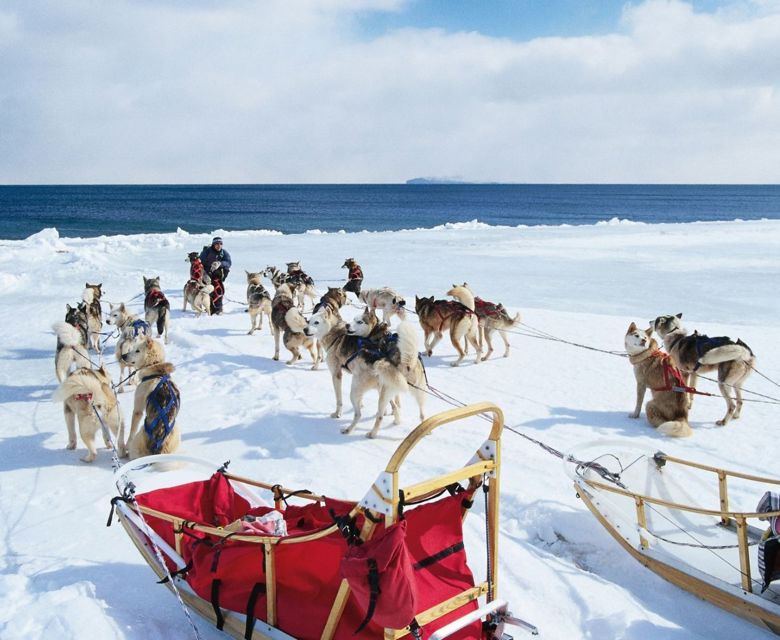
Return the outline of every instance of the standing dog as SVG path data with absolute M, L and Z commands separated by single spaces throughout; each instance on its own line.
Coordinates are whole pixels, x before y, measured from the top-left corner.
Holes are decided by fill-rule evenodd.
M 195 313 L 198 318 L 202 313 L 211 314 L 211 306 L 210 295 L 214 289 L 214 285 L 191 279 L 183 286 L 183 306 L 182 311 L 186 311 L 187 304 L 190 304 Z
M 692 432 L 688 420 L 688 401 L 684 392 L 673 390 L 674 382 L 680 375 L 671 362 L 669 355 L 660 350 L 657 342 L 652 338 L 653 328 L 641 330 L 632 322 L 628 328 L 624 341 L 625 349 L 629 356 L 629 360 L 633 367 L 636 383 L 636 405 L 629 417 L 635 419 L 639 417 L 646 392 L 649 386 L 652 396 L 645 408 L 647 420 L 663 434 L 676 437 L 690 436 Z
M 315 341 L 304 333 L 307 322 L 296 306 L 293 297 L 293 291 L 288 284 L 281 284 L 276 290 L 272 303 L 271 324 L 275 343 L 274 360 L 279 360 L 280 340 L 284 341 L 284 346 L 291 352 L 292 357 L 286 364 L 292 364 L 301 358 L 300 347 L 305 347 L 309 352 L 314 363 L 312 369 L 317 369 L 319 361 Z
M 270 295 L 262 283 L 263 272 L 251 272 L 245 271 L 247 280 L 247 294 L 248 312 L 250 316 L 250 330 L 247 334 L 251 335 L 258 329 L 262 330 L 263 324 L 263 314 L 268 317 L 269 325 L 271 322 L 271 311 L 272 307 Z
M 739 418 L 742 407 L 742 386 L 755 364 L 755 357 L 751 349 L 741 340 L 734 341 L 726 337 L 710 337 L 698 334 L 688 335 L 687 330 L 681 324 L 681 314 L 660 316 L 650 323 L 653 328 L 661 337 L 669 354 L 678 368 L 690 376 L 688 384 L 695 389 L 698 372 L 718 371 L 718 386 L 727 406 L 725 416 L 715 423 L 721 426 L 726 425 L 730 420 Z M 734 398 L 730 393 L 729 388 L 734 388 Z
M 364 277 L 361 266 L 352 258 L 346 258 L 341 268 L 348 268 L 348 275 L 347 282 L 343 288 L 345 292 L 350 292 L 354 293 L 356 297 L 360 296 L 362 284 Z
M 405 306 L 406 302 L 402 296 L 389 287 L 384 287 L 377 289 L 367 289 L 360 292 L 358 298 L 366 304 L 369 308 L 382 310 L 382 322 L 389 322 L 393 315 L 397 315 L 401 320 L 405 320 Z
M 124 437 L 124 430 L 120 425 L 119 438 L 120 456 L 133 459 L 147 455 L 175 452 L 180 443 L 181 435 L 176 420 L 180 405 L 180 392 L 169 376 L 175 370 L 172 364 L 164 361 L 164 347 L 151 337 L 147 337 L 135 343 L 131 349 L 122 356 L 125 363 L 136 369 L 139 382 L 135 392 L 133 411 L 130 430 L 126 443 Z M 143 427 L 139 428 L 143 417 Z
M 133 384 L 133 376 L 125 377 L 125 370 L 131 368 L 125 362 L 123 355 L 128 352 L 135 342 L 151 334 L 148 323 L 129 311 L 124 303 L 114 304 L 110 303 L 110 309 L 107 324 L 116 326 L 119 334 L 115 347 L 115 357 L 120 367 L 120 382 L 118 386 L 118 392 L 124 391 L 124 383 Z
M 101 343 L 100 336 L 102 328 L 102 310 L 100 300 L 102 296 L 102 283 L 94 285 L 85 282 L 85 288 L 82 294 L 82 299 L 86 306 L 86 310 L 88 337 L 88 344 L 97 353 L 101 353 Z
M 464 337 L 473 345 L 477 354 L 474 364 L 478 364 L 481 358 L 481 350 L 477 338 L 478 322 L 474 310 L 474 298 L 472 293 L 463 287 L 454 287 L 447 294 L 458 298 L 459 301 L 435 300 L 433 296 L 426 298 L 416 297 L 415 308 L 425 335 L 425 346 L 427 355 L 431 356 L 434 348 L 441 338 L 443 330 L 449 330 L 451 341 L 459 356 L 452 366 L 458 366 L 465 356 L 465 352 L 459 344 Z
M 82 441 L 87 449 L 87 455 L 80 460 L 88 463 L 93 462 L 97 456 L 96 435 L 102 428 L 100 420 L 108 427 L 115 436 L 124 429 L 123 417 L 116 398 L 111 388 L 111 378 L 102 365 L 99 369 L 81 368 L 75 370 L 66 378 L 54 393 L 53 399 L 64 402 L 64 414 L 68 435 L 67 449 L 76 449 L 76 434 L 75 423 L 78 419 L 79 431 Z M 110 448 L 111 444 L 104 432 L 103 437 L 106 446 Z M 95 410 L 99 413 L 99 420 Z
M 504 357 L 508 357 L 510 352 L 510 344 L 506 334 L 508 330 L 520 323 L 522 314 L 517 313 L 514 318 L 510 317 L 503 304 L 490 302 L 474 296 L 474 310 L 478 320 L 479 330 L 479 344 L 482 349 L 486 343 L 488 349 L 482 360 L 487 360 L 493 352 L 492 337 L 497 330 L 503 341 L 505 346 Z M 461 286 L 471 291 L 470 287 L 465 282 L 461 285 L 453 285 L 453 289 Z M 464 341 L 464 350 L 467 351 L 467 341 Z
M 143 277 L 145 298 L 144 303 L 145 318 L 147 323 L 151 326 L 156 326 L 159 337 L 164 335 L 164 342 L 168 344 L 168 326 L 170 307 L 169 302 L 160 287 L 160 277 L 149 278 Z
M 65 320 L 55 323 L 52 327 L 57 336 L 57 342 L 55 358 L 55 371 L 58 382 L 62 383 L 67 376 L 72 363 L 77 367 L 89 367 L 91 363 L 87 355 L 87 321 L 85 305 L 80 304 L 76 307 L 72 307 L 68 304 L 66 308 Z
M 417 335 L 414 328 L 406 322 L 400 323 L 395 334 L 388 333 L 386 323 L 379 323 L 373 311 L 368 309 L 363 314 L 346 325 L 346 333 L 364 339 L 363 344 L 359 339 L 356 353 L 350 357 L 344 365 L 353 375 L 350 396 L 353 409 L 353 421 L 341 432 L 348 435 L 355 427 L 361 417 L 362 398 L 366 391 L 378 387 L 378 401 L 374 424 L 367 437 L 374 438 L 378 433 L 386 409 L 389 402 L 394 418 L 394 424 L 400 424 L 400 394 L 405 391 L 412 393 L 418 404 L 420 421 L 424 420 L 425 374 L 418 352 Z M 384 336 L 375 341 L 370 339 L 380 330 Z
M 321 297 L 319 302 L 315 305 L 312 311 L 312 315 L 317 313 L 326 307 L 328 308 L 337 315 L 339 315 L 340 310 L 347 301 L 347 297 L 345 291 L 339 287 L 329 287 L 325 294 Z

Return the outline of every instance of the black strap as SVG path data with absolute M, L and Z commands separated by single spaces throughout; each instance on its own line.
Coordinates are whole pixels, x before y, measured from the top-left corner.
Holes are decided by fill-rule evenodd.
M 345 515 L 337 516 L 334 509 L 330 508 L 329 511 L 331 517 L 339 530 L 349 545 L 358 545 L 362 544 L 362 540 L 360 537 L 360 532 L 357 527 L 356 522 L 356 518 Z
M 221 580 L 217 579 L 212 582 L 211 595 L 211 602 L 216 618 L 216 625 L 217 629 L 222 630 L 224 625 L 224 617 L 219 606 L 219 591 L 221 583 Z
M 257 600 L 260 594 L 266 593 L 266 587 L 265 583 L 259 582 L 254 585 L 247 602 L 246 623 L 245 632 L 244 636 L 245 640 L 251 640 L 256 619 L 254 611 Z
M 356 634 L 363 630 L 370 621 L 374 614 L 378 598 L 381 592 L 379 585 L 379 576 L 377 563 L 374 558 L 367 559 L 368 570 L 368 574 L 367 578 L 370 589 L 370 597 L 368 609 L 365 617 L 358 628 L 353 634 Z
M 131 504 L 132 500 L 125 496 L 116 496 L 111 499 L 111 507 L 109 515 L 106 526 L 109 527 L 111 526 L 115 509 L 116 503 L 120 501 Z
M 409 630 L 412 637 L 416 640 L 422 640 L 422 631 L 420 626 L 415 617 L 409 625 Z
M 156 583 L 158 584 L 164 584 L 168 582 L 172 578 L 179 576 L 184 575 L 193 568 L 193 563 L 191 559 L 190 562 L 180 569 L 170 572 L 169 576 L 167 575 L 163 578 Z
M 419 570 L 427 567 L 455 553 L 464 549 L 464 544 L 462 540 L 436 553 L 422 559 L 413 565 L 414 570 Z

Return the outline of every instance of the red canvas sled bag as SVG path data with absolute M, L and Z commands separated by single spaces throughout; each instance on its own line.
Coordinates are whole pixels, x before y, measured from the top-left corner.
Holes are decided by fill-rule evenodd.
M 411 623 L 416 613 L 416 592 L 413 566 L 405 543 L 407 526 L 404 520 L 385 530 L 380 536 L 361 545 L 349 547 L 340 564 L 342 576 L 347 580 L 354 598 L 365 613 L 365 618 L 355 633 L 359 632 L 371 621 L 385 628 L 402 629 Z

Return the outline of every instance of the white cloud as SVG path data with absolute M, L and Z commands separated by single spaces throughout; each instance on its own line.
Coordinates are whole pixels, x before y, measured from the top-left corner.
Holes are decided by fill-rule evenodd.
M 525 42 L 437 30 L 402 29 L 368 41 L 356 31 L 353 14 L 378 5 L 367 0 L 312 0 L 306 3 L 233 1 L 219 4 L 115 2 L 97 5 L 86 0 L 63 3 L 13 3 L 0 14 L 0 183 L 79 182 L 351 182 L 396 181 L 419 175 L 457 175 L 476 180 L 539 181 L 778 182 L 780 137 L 779 62 L 780 12 L 768 3 L 734 4 L 710 14 L 697 13 L 684 2 L 656 0 L 626 7 L 617 32 L 603 36 L 537 39 Z M 399 11 L 404 3 L 387 0 L 381 10 Z

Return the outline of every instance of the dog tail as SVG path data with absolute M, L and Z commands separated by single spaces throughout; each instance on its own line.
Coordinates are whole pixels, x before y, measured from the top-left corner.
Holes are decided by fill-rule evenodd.
M 670 421 L 665 422 L 658 426 L 658 431 L 665 435 L 673 437 L 687 437 L 693 434 L 688 421 L 683 419 L 682 420 Z
M 80 330 L 72 325 L 64 321 L 60 321 L 53 324 L 52 328 L 55 332 L 60 343 L 66 346 L 76 347 L 79 346 L 83 346 L 82 339 L 82 335 Z
M 511 324 L 512 326 L 516 326 L 520 324 L 521 322 L 521 313 L 517 312 L 515 316 L 511 320 Z
M 400 365 L 403 370 L 408 370 L 411 365 L 418 359 L 419 351 L 418 337 L 415 329 L 408 321 L 402 321 L 397 328 L 398 340 L 397 344 L 400 354 Z
M 83 368 L 76 370 L 62 382 L 52 395 L 53 400 L 62 402 L 72 396 L 79 394 L 91 394 L 95 404 L 100 404 L 104 394 L 101 382 L 95 376 L 95 372 L 91 369 Z
M 158 334 L 162 335 L 165 329 L 166 322 L 169 309 L 169 305 L 167 299 L 159 304 L 158 314 L 156 323 Z
M 91 304 L 94 300 L 94 293 L 95 293 L 94 289 L 90 287 L 86 287 L 82 293 L 82 299 L 87 305 Z
M 291 307 L 285 315 L 285 321 L 292 332 L 297 333 L 302 333 L 308 324 L 304 316 L 300 313 L 296 307 Z
M 712 349 L 706 353 L 699 359 L 699 363 L 703 365 L 713 365 L 736 360 L 743 361 L 749 361 L 753 356 L 749 348 L 740 344 L 735 343 L 733 344 L 728 344 Z
M 456 286 L 449 290 L 446 295 L 456 298 L 461 303 L 472 311 L 475 309 L 475 301 L 473 293 L 465 287 L 461 286 Z

